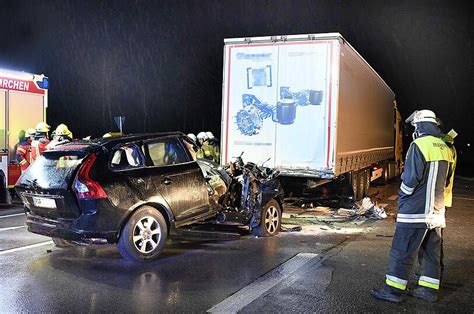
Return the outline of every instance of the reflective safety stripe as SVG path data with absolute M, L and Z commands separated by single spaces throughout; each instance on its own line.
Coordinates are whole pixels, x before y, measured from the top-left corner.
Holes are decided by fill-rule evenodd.
M 18 147 L 17 149 L 17 153 L 19 151 L 23 153 L 26 153 L 26 150 L 23 148 L 22 147 Z
M 435 190 L 438 172 L 438 167 L 439 163 L 438 161 L 434 161 L 430 163 L 429 174 L 426 189 L 425 211 L 425 214 L 429 214 L 432 210 L 434 208 Z
M 426 214 L 407 214 L 399 213 L 398 215 L 397 213 L 397 217 L 396 221 L 398 222 L 405 223 L 427 223 L 427 218 Z
M 401 279 L 397 277 L 389 275 L 386 275 L 386 284 L 390 286 L 400 290 L 406 290 L 407 280 Z
M 401 187 L 400 185 L 400 190 L 401 188 L 402 192 L 408 195 L 411 195 L 413 193 L 414 189 L 415 188 L 411 188 L 406 185 L 402 182 Z
M 21 165 L 23 165 L 27 163 L 28 162 L 24 159 L 23 159 L 18 163 Z
M 406 223 L 427 223 L 427 219 L 425 218 L 413 219 L 397 218 L 397 222 Z
M 440 280 L 438 279 L 433 278 L 425 276 L 421 276 L 418 283 L 421 287 L 422 286 L 433 289 L 439 290 Z
M 411 219 L 420 218 L 426 218 L 426 215 L 424 214 L 408 214 L 400 213 L 396 215 L 398 216 L 396 217 L 403 218 L 407 218 Z

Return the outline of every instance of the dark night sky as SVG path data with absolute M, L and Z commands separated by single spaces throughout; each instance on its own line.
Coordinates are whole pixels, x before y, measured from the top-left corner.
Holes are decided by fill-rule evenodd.
M 48 122 L 54 126 L 62 122 L 67 123 L 77 136 L 100 135 L 115 128 L 113 116 L 126 115 L 126 132 L 182 130 L 186 132 L 205 130 L 220 134 L 220 120 L 223 38 L 266 35 L 340 32 L 378 72 L 395 92 L 400 109 L 404 118 L 416 109 L 432 109 L 442 118 L 448 129 L 453 127 L 458 131 L 457 146 L 464 166 L 472 165 L 472 151 L 474 128 L 474 112 L 472 108 L 474 96 L 473 6 L 470 1 L 312 1 L 307 0 L 241 1 L 234 0 L 194 1 L 48 1 L 0 0 L 0 67 L 46 74 L 50 79 Z

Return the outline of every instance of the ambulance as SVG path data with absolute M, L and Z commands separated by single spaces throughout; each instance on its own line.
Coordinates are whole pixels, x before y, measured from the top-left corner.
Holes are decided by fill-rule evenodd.
M 19 164 L 16 159 L 16 149 L 19 142 L 25 137 L 25 131 L 29 128 L 34 128 L 38 122 L 46 121 L 46 111 L 48 104 L 48 77 L 42 74 L 40 75 L 23 72 L 12 71 L 0 68 L 0 203 L 9 201 L 8 188 L 13 188 L 21 173 Z

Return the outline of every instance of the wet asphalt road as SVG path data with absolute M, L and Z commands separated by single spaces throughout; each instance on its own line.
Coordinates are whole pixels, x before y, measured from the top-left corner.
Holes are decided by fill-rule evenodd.
M 453 208 L 448 212 L 448 227 L 445 232 L 446 270 L 440 302 L 433 305 L 409 298 L 399 306 L 371 299 L 369 289 L 382 285 L 386 265 L 387 255 L 394 229 L 393 219 L 363 223 L 363 233 L 353 233 L 352 229 L 308 231 L 300 233 L 283 233 L 273 238 L 256 238 L 244 235 L 240 240 L 207 240 L 179 239 L 171 241 L 160 259 L 152 263 L 142 264 L 125 262 L 114 247 L 58 249 L 51 244 L 49 238 L 29 233 L 24 226 L 24 216 L 15 214 L 21 213 L 21 208 L 0 209 L 0 312 L 205 312 L 230 297 L 237 296 L 240 290 L 257 296 L 251 300 L 239 300 L 239 308 L 244 312 L 404 312 L 474 312 L 474 237 L 474 182 L 459 181 Z M 302 266 L 291 269 L 293 259 L 298 258 L 300 253 L 314 253 L 319 255 L 310 258 Z M 275 280 L 284 275 L 287 267 L 292 270 L 281 280 Z M 273 270 L 283 264 L 286 268 Z M 396 210 L 391 202 L 390 209 Z M 27 247 L 36 244 L 41 246 Z

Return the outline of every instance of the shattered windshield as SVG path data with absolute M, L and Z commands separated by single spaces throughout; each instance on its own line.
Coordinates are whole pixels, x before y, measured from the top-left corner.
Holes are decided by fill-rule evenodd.
M 31 165 L 25 173 L 19 179 L 18 183 L 31 188 L 38 188 L 47 189 L 56 188 L 67 189 L 68 185 L 73 177 L 76 170 L 83 160 L 86 154 L 81 152 L 77 153 L 73 152 L 49 152 L 41 156 L 35 161 Z

